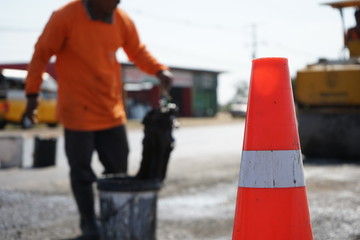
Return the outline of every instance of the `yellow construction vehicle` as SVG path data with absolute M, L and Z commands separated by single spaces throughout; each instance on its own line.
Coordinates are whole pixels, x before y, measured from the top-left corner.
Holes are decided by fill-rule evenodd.
M 306 158 L 338 158 L 345 159 L 349 158 L 360 159 L 360 40 L 348 42 L 346 46 L 349 51 L 349 55 L 346 59 L 334 60 L 321 59 L 318 63 L 309 65 L 297 73 L 294 90 L 295 99 L 297 107 L 297 113 L 299 134 L 302 148 L 302 152 Z M 346 1 L 329 3 L 325 4 L 339 10 L 343 21 L 344 33 L 346 32 L 343 14 L 343 8 L 349 8 L 360 9 L 360 0 L 354 0 L 352 1 Z

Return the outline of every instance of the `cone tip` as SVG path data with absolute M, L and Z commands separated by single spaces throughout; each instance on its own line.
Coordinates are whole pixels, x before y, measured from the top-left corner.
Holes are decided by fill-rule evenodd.
M 288 59 L 287 58 L 279 57 L 265 57 L 263 58 L 257 58 L 252 60 L 253 63 L 258 62 L 280 62 L 287 63 L 288 61 Z
M 248 108 L 247 112 L 245 130 L 243 150 L 298 150 L 300 147 L 294 106 L 291 85 L 291 81 L 288 66 L 288 60 L 285 58 L 259 58 L 253 60 L 253 66 L 250 82 Z

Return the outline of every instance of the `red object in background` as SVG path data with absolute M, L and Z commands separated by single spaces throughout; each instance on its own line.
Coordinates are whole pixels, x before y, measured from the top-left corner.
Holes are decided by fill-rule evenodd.
M 0 113 L 2 114 L 6 113 L 9 109 L 9 106 L 7 101 L 6 100 L 2 102 L 0 102 Z

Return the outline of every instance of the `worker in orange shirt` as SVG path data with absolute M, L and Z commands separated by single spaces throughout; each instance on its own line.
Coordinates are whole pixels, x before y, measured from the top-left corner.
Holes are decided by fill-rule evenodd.
M 348 44 L 351 40 L 352 41 L 360 40 L 360 10 L 356 10 L 354 15 L 355 17 L 356 22 L 356 26 L 353 27 L 348 29 L 346 34 L 345 35 L 345 46 L 348 46 Z
M 46 25 L 35 46 L 35 50 L 29 67 L 26 82 L 27 105 L 25 114 L 25 118 L 34 120 L 34 111 L 38 104 L 38 95 L 42 79 L 42 74 L 51 57 L 56 56 L 55 64 L 58 84 L 57 117 L 64 127 L 65 145 L 65 151 L 70 167 L 70 177 L 71 187 L 80 215 L 80 228 L 83 234 L 76 239 L 96 240 L 100 238 L 100 232 L 94 209 L 93 183 L 97 179 L 91 167 L 91 160 L 93 151 L 97 151 L 100 160 L 104 168 L 104 173 L 127 173 L 127 159 L 129 151 L 125 128 L 126 118 L 122 93 L 122 83 L 120 65 L 116 59 L 116 51 L 122 47 L 130 61 L 134 62 L 138 68 L 149 74 L 156 75 L 160 83 L 160 88 L 164 91 L 168 91 L 172 83 L 172 75 L 167 66 L 161 64 L 152 56 L 141 42 L 134 24 L 130 17 L 121 9 L 117 7 L 119 0 L 74 0 L 54 12 Z

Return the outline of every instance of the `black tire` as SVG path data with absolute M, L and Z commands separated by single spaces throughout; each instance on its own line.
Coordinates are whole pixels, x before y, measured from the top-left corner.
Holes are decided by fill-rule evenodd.
M 297 115 L 300 141 L 302 153 L 308 158 L 321 158 L 344 159 L 360 159 L 360 150 L 358 144 L 360 141 L 360 113 L 350 112 L 345 113 L 341 112 L 326 113 L 311 111 L 303 112 Z
M 0 121 L 0 129 L 4 129 L 7 123 L 5 122 L 7 121 Z
M 49 123 L 46 125 L 50 128 L 56 128 L 58 125 L 58 123 Z

